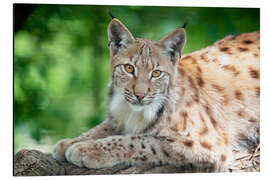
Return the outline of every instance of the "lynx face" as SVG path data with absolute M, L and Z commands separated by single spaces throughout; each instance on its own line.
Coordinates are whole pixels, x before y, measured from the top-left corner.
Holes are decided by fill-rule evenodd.
M 125 50 L 126 52 L 114 58 L 113 59 L 113 80 L 114 86 L 119 88 L 122 94 L 126 101 L 130 104 L 132 108 L 137 109 L 144 106 L 150 105 L 153 103 L 162 103 L 166 98 L 170 82 L 170 78 L 173 77 L 174 71 L 173 65 L 168 58 L 160 53 L 161 49 L 157 46 L 153 42 L 149 41 L 148 42 L 137 40 L 131 47 Z
M 185 42 L 185 32 L 182 28 L 177 30 L 158 42 L 146 39 L 134 39 L 131 34 L 121 22 L 117 20 L 113 20 L 109 27 L 108 33 L 110 40 L 111 60 L 112 80 L 112 84 L 119 94 L 119 96 L 122 96 L 132 109 L 139 111 L 144 108 L 158 106 L 162 106 L 167 98 L 169 90 L 172 84 L 175 73 L 177 59 L 180 57 L 182 48 Z

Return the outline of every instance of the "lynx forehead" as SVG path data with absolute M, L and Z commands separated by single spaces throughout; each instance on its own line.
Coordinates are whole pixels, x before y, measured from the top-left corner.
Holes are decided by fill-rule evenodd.
M 257 144 L 259 140 L 259 132 L 260 72 L 259 66 L 260 50 L 260 32 L 246 33 L 235 36 L 228 36 L 210 46 L 195 52 L 181 56 L 186 40 L 185 29 L 181 28 L 177 29 L 159 41 L 135 38 L 121 22 L 115 18 L 109 23 L 108 34 L 110 54 L 111 80 L 109 87 L 108 116 L 103 123 L 76 138 L 63 140 L 57 143 L 54 149 L 53 156 L 59 160 L 67 160 L 79 166 L 84 166 L 90 168 L 99 168 L 111 166 L 119 163 L 138 164 L 146 163 L 157 164 L 170 164 L 183 166 L 190 163 L 199 171 L 205 171 L 207 166 L 212 171 L 226 171 L 229 162 L 234 158 L 232 152 L 236 149 L 243 149 L 252 143 Z

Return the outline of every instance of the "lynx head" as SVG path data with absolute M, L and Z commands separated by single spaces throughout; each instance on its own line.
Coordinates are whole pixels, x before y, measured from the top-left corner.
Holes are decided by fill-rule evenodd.
M 108 27 L 108 33 L 110 53 L 110 60 L 112 75 L 112 85 L 115 91 L 117 91 L 134 110 L 139 110 L 150 106 L 154 109 L 156 109 L 164 103 L 167 98 L 169 91 L 173 84 L 176 68 L 177 70 L 177 62 L 181 56 L 181 52 L 185 44 L 186 38 L 184 27 L 177 29 L 163 38 L 158 42 L 147 39 L 136 39 L 122 23 L 118 19 L 113 18 Z

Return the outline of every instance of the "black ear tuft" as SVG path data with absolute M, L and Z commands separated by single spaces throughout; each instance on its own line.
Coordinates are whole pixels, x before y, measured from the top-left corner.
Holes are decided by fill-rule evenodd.
M 183 28 L 185 29 L 188 23 L 186 21 L 182 27 Z
M 118 19 L 114 18 L 113 18 L 110 23 L 108 27 L 108 33 L 109 47 L 111 51 L 111 54 L 114 55 L 118 53 L 120 49 L 126 48 L 134 41 L 134 37 L 132 35 L 128 30 Z
M 108 8 L 108 12 L 112 19 L 116 18 L 115 17 L 109 9 Z

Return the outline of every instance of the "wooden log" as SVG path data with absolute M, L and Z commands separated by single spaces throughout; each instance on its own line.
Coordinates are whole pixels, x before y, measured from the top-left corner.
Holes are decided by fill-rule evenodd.
M 59 162 L 53 158 L 50 154 L 45 154 L 39 151 L 35 150 L 31 150 L 23 149 L 16 153 L 14 157 L 14 170 L 13 172 L 14 176 L 46 176 L 69 175 L 89 175 L 128 174 L 139 174 L 172 173 L 188 173 L 195 172 L 196 168 L 190 166 L 186 166 L 178 167 L 170 165 L 149 165 L 151 164 L 131 166 L 123 164 L 119 164 L 108 168 L 94 169 L 80 168 L 70 163 L 66 162 Z M 256 151 L 250 154 L 242 155 L 238 155 L 238 159 L 233 162 L 228 170 L 228 171 L 232 172 L 239 171 L 260 171 L 260 153 L 257 147 Z

